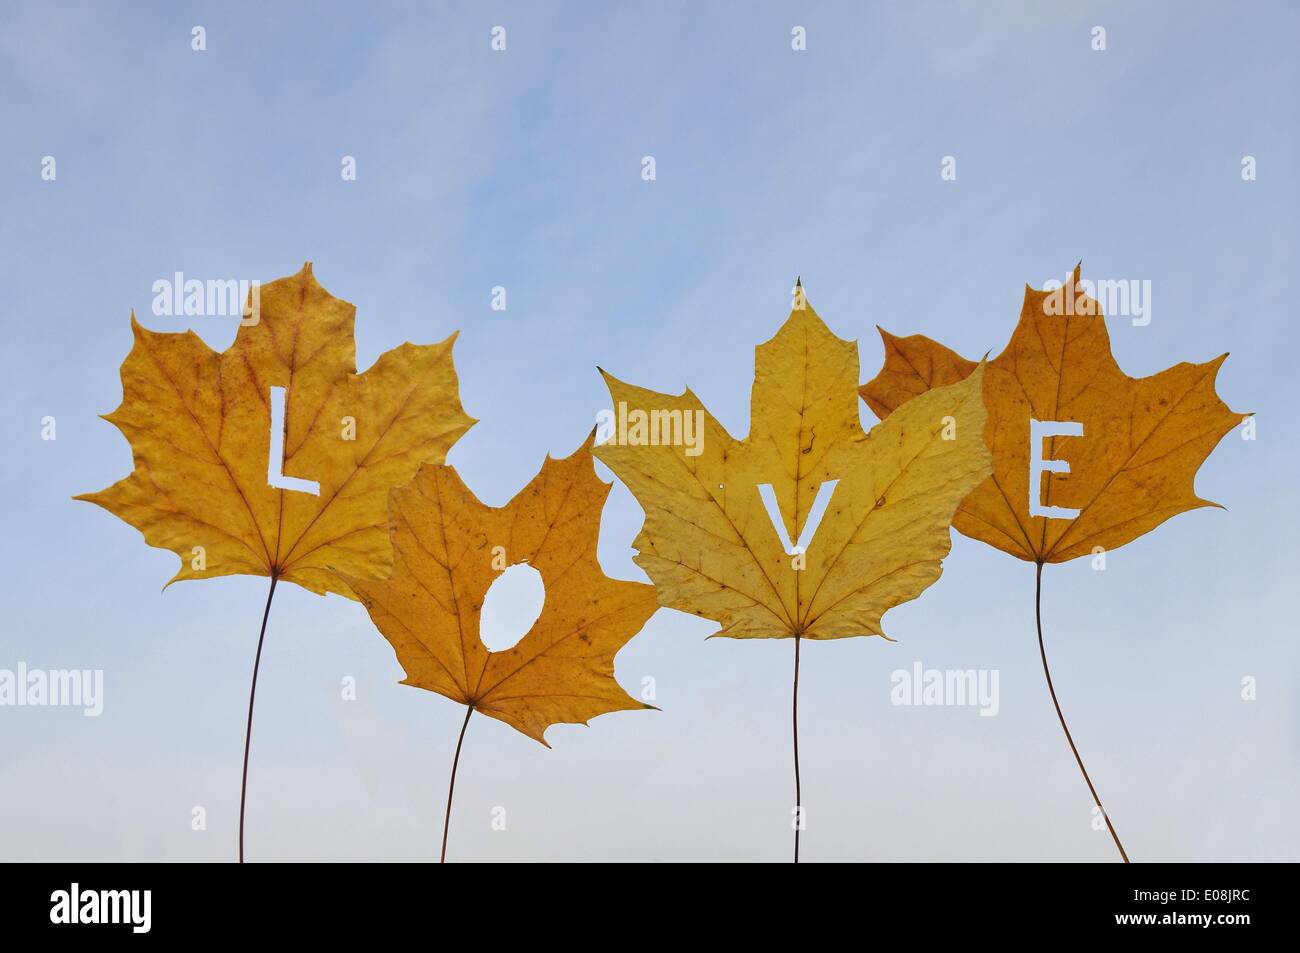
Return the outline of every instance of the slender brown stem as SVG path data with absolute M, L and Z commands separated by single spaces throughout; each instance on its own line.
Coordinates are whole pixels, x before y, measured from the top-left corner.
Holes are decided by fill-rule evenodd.
M 249 698 L 241 786 L 239 833 L 239 862 L 244 863 L 244 841 L 245 815 L 248 769 L 255 696 L 260 661 L 269 613 L 278 578 L 273 573 L 265 607 L 258 640 Z
M 1035 606 L 1039 649 L 1044 672 L 1051 697 L 1062 728 L 1081 772 L 1097 807 L 1101 812 L 1105 822 L 1124 863 L 1129 863 L 1129 858 L 1106 811 L 1088 774 L 1065 720 L 1054 689 L 1045 652 L 1042 630 L 1041 609 L 1042 575 L 1043 562 L 1037 562 Z
M 474 709 L 471 704 L 467 709 L 466 715 L 461 728 L 455 751 L 451 773 L 444 823 L 444 827 L 440 863 L 445 863 L 451 810 L 457 769 L 462 746 L 469 720 Z
M 800 831 L 803 823 L 801 803 L 801 791 L 798 738 L 798 687 L 801 638 L 797 634 L 794 638 L 795 644 L 795 659 L 792 710 L 793 741 L 796 797 L 794 823 L 795 833 L 794 864 L 799 862 Z

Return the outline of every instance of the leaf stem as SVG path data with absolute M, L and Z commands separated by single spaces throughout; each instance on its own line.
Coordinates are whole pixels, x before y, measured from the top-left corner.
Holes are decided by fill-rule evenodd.
M 794 824 L 795 831 L 794 864 L 799 862 L 800 831 L 803 823 L 801 801 L 801 787 L 799 761 L 798 730 L 798 688 L 801 638 L 795 634 L 795 657 L 792 710 L 793 744 L 796 798 Z
M 247 717 L 241 786 L 239 830 L 239 862 L 244 864 L 244 843 L 245 815 L 248 769 L 255 696 L 261 654 L 272 600 L 278 579 L 278 575 L 272 574 L 270 586 L 260 629 L 251 684 Z
M 1042 631 L 1041 602 L 1043 563 L 1039 560 L 1036 564 L 1036 580 L 1035 607 L 1038 641 L 1043 668 L 1052 701 L 1062 728 L 1096 806 L 1100 810 L 1114 842 L 1125 864 L 1130 862 L 1124 848 L 1088 774 L 1065 720 L 1054 689 L 1045 651 Z
M 469 720 L 474 710 L 473 705 L 467 705 L 467 712 L 460 731 L 455 751 L 451 773 L 444 823 L 444 828 L 441 852 L 440 863 L 445 863 L 452 803 L 457 769 L 462 746 Z

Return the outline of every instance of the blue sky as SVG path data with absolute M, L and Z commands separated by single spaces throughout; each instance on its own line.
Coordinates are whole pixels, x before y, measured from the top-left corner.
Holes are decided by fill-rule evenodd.
M 0 2 L 0 254 L 7 293 L 0 666 L 103 668 L 106 710 L 96 719 L 68 709 L 0 708 L 0 858 L 231 860 L 247 685 L 266 581 L 239 577 L 161 588 L 177 561 L 105 512 L 69 499 L 128 473 L 128 444 L 99 414 L 116 407 L 131 307 L 155 330 L 184 330 L 187 319 L 151 316 L 152 282 L 173 275 L 275 279 L 311 260 L 324 287 L 356 304 L 359 366 L 401 341 L 436 342 L 454 331 L 464 407 L 481 421 L 448 457 L 483 500 L 500 505 L 534 474 L 545 454 L 571 452 L 609 401 L 596 367 L 662 392 L 690 386 L 734 435 L 746 433 L 754 348 L 783 322 L 795 274 L 832 331 L 859 340 L 864 380 L 881 365 L 877 324 L 899 334 L 927 333 L 970 357 L 1003 348 L 1028 281 L 1038 286 L 1083 260 L 1084 276 L 1152 281 L 1152 323 L 1109 318 L 1114 355 L 1133 377 L 1230 351 L 1218 388 L 1231 408 L 1258 414 L 1258 440 L 1228 435 L 1198 474 L 1198 493 L 1227 507 L 1184 514 L 1111 555 L 1104 574 L 1080 561 L 1046 570 L 1045 627 L 1058 691 L 1087 764 L 1132 858 L 1146 860 L 1295 859 L 1300 852 L 1300 699 L 1292 590 L 1298 452 L 1292 404 L 1300 140 L 1287 106 L 1297 95 L 1297 9 L 1288 3 L 826 3 L 688 4 L 44 4 Z M 807 859 L 1112 860 L 1043 686 L 1033 629 L 1033 567 L 958 535 L 940 582 L 884 619 L 891 636 L 806 646 L 800 718 Z M 551 751 L 493 721 L 472 721 L 458 781 L 451 856 L 466 859 L 786 859 L 790 844 L 789 641 L 704 641 L 715 625 L 664 608 L 618 657 L 618 677 L 631 690 L 653 675 L 662 712 L 616 714 L 550 731 Z M 263 661 L 250 783 L 249 856 L 254 859 L 428 859 L 436 854 L 448 767 L 462 710 L 442 697 L 397 685 L 402 670 L 360 606 L 288 587 L 277 593 Z M 890 705 L 890 672 L 914 664 L 1000 671 L 1000 713 Z M 604 516 L 601 563 L 616 578 L 645 578 L 630 559 L 641 509 L 617 484 Z M 231 319 L 192 318 L 196 331 L 218 349 L 234 338 Z M 489 309 L 494 285 L 508 288 L 508 311 Z M 506 26 L 508 50 L 492 52 L 489 30 Z M 342 677 L 357 678 L 358 701 L 340 700 Z M 207 51 L 190 50 L 192 26 L 207 28 Z M 790 50 L 792 26 L 807 28 L 807 51 Z M 356 156 L 357 181 L 340 179 L 342 156 Z M 1256 156 L 1258 180 L 1241 180 L 1242 156 Z M 1258 678 L 1258 699 L 1241 700 L 1242 677 Z M 57 418 L 57 440 L 40 440 L 42 417 Z M 940 180 L 943 156 L 957 158 L 957 180 Z M 207 831 L 190 830 L 194 805 L 207 809 Z M 641 180 L 643 155 L 656 157 L 657 181 Z M 492 808 L 506 807 L 507 830 L 491 830 Z M 1093 26 L 1106 27 L 1107 50 L 1091 49 Z M 56 181 L 39 176 L 45 155 L 57 159 Z

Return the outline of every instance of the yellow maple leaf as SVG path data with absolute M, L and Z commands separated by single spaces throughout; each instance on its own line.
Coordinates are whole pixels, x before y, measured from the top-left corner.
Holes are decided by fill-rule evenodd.
M 1232 412 L 1217 396 L 1214 377 L 1227 354 L 1202 364 L 1182 363 L 1145 379 L 1128 378 L 1112 356 L 1104 316 L 1097 301 L 1085 294 L 1078 265 L 1063 286 L 1046 292 L 1026 287 L 1020 320 L 1006 349 L 984 370 L 984 397 L 989 410 L 985 437 L 993 453 L 993 473 L 964 500 L 952 523 L 959 531 L 1036 565 L 1035 614 L 1040 659 L 1055 712 L 1094 802 L 1125 864 L 1130 860 L 1072 737 L 1053 684 L 1042 634 L 1042 566 L 1117 548 L 1151 530 L 1177 513 L 1213 504 L 1197 497 L 1193 487 L 1197 469 L 1223 436 L 1246 416 Z M 968 377 L 976 365 L 921 334 L 900 339 L 881 329 L 886 361 L 879 374 L 861 388 L 861 396 L 879 417 L 889 420 L 932 391 Z
M 368 579 L 387 574 L 393 561 L 387 530 L 387 491 L 410 480 L 421 464 L 443 461 L 450 446 L 475 422 L 461 407 L 451 352 L 455 334 L 436 346 L 404 344 L 381 355 L 370 369 L 357 375 L 353 334 L 355 307 L 322 289 L 307 262 L 299 273 L 260 287 L 255 306 L 252 296 L 233 344 L 217 354 L 193 333 L 157 333 L 144 328 L 131 316 L 135 344 L 121 367 L 123 403 L 107 417 L 131 442 L 135 468 L 130 475 L 102 491 L 76 497 L 99 505 L 140 530 L 149 545 L 174 551 L 183 562 L 173 581 L 240 574 L 271 577 L 254 660 L 245 737 L 239 825 L 239 860 L 243 862 L 248 770 L 257 677 L 271 604 L 278 580 L 288 580 L 319 594 L 332 591 L 355 599 L 334 568 Z M 281 454 L 271 461 L 272 388 L 284 388 Z M 271 485 L 271 474 L 316 484 L 313 490 Z
M 959 531 L 1022 559 L 1042 563 L 1059 563 L 1100 549 L 1111 550 L 1137 538 L 1178 513 L 1213 504 L 1195 495 L 1195 472 L 1222 437 L 1248 415 L 1231 412 L 1215 392 L 1215 376 L 1227 354 L 1202 364 L 1182 363 L 1147 378 L 1128 378 L 1113 358 L 1101 307 L 1080 288 L 1080 268 L 1076 268 L 1067 284 L 1050 292 L 1026 288 L 1020 320 L 1005 351 L 989 362 L 983 379 L 988 418 L 985 437 L 993 453 L 993 473 L 964 500 L 952 523 Z M 887 420 L 918 394 L 965 379 L 977 365 L 922 334 L 900 338 L 880 329 L 886 349 L 883 369 L 860 389 L 862 397 L 877 415 Z M 1082 424 L 1082 435 L 1031 439 L 1031 421 Z M 1044 461 L 1063 460 L 1069 471 L 1042 470 L 1043 479 L 1031 485 L 1031 454 Z M 1031 515 L 1031 501 L 1060 513 L 1064 516 Z
M 386 507 L 389 488 L 408 482 L 421 464 L 443 461 L 450 446 L 475 422 L 462 410 L 451 352 L 455 335 L 436 345 L 403 344 L 383 354 L 367 372 L 356 374 L 353 305 L 332 296 L 316 282 L 309 262 L 298 274 L 262 286 L 256 323 L 242 322 L 232 346 L 217 354 L 193 333 L 156 333 L 141 326 L 132 314 L 134 345 L 121 370 L 123 401 L 107 418 L 131 441 L 135 471 L 105 490 L 76 497 L 100 505 L 140 530 L 148 544 L 176 552 L 183 564 L 172 581 L 237 574 L 261 575 L 293 582 L 319 594 L 330 590 L 351 597 L 329 566 L 363 577 L 383 576 L 391 564 Z M 318 494 L 268 484 L 271 418 L 270 401 L 272 387 L 285 388 L 283 451 L 277 473 L 318 483 Z
M 611 579 L 602 572 L 596 554 L 602 508 L 611 487 L 595 475 L 589 441 L 565 459 L 547 458 L 537 476 L 502 508 L 481 504 L 452 467 L 431 465 L 421 468 L 410 485 L 391 491 L 389 511 L 394 563 L 390 578 L 376 580 L 344 575 L 395 652 L 407 675 L 403 683 L 432 691 L 506 723 L 545 745 L 544 731 L 554 723 L 584 723 L 602 713 L 652 707 L 630 697 L 614 679 L 614 656 L 641 628 L 658 607 L 652 585 Z M 485 594 L 503 569 L 523 562 L 539 572 L 547 593 L 539 617 L 516 645 L 504 651 L 490 652 L 479 637 L 480 616 Z
M 985 419 L 978 368 L 969 380 L 933 391 L 864 434 L 857 405 L 858 344 L 835 337 L 798 290 L 794 309 L 775 337 L 757 348 L 749 436 L 735 440 L 688 389 L 678 397 L 640 388 L 604 375 L 616 407 L 616 434 L 594 451 L 626 484 L 646 512 L 645 525 L 636 539 L 637 562 L 655 582 L 661 604 L 718 621 L 724 637 L 829 639 L 882 634 L 881 617 L 887 609 L 914 598 L 937 579 L 950 546 L 949 521 L 960 500 L 989 474 L 989 453 L 981 437 Z M 824 516 L 803 553 L 796 550 L 818 495 L 830 493 Z M 779 535 L 763 501 L 760 486 L 770 486 L 786 538 Z M 673 436 L 689 427 L 701 438 L 695 446 Z

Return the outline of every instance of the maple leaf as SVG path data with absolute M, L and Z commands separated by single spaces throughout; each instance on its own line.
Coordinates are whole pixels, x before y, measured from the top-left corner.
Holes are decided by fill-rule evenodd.
M 421 463 L 442 462 L 450 446 L 475 422 L 462 410 L 451 353 L 455 335 L 436 345 L 404 344 L 385 353 L 364 374 L 356 374 L 353 305 L 332 296 L 315 281 L 309 262 L 298 274 L 261 286 L 257 323 L 242 322 L 232 346 L 218 354 L 193 333 L 156 333 L 143 327 L 131 316 L 134 344 L 121 369 L 123 401 L 107 418 L 130 440 L 136 469 L 106 490 L 76 497 L 98 504 L 140 530 L 148 544 L 178 553 L 183 566 L 171 581 L 238 574 L 260 575 L 294 582 L 314 592 L 351 595 L 329 566 L 363 577 L 383 576 L 391 564 L 386 508 L 388 489 L 409 481 Z M 319 483 L 319 494 L 268 485 L 272 387 L 285 388 L 283 453 L 278 473 Z
M 545 745 L 544 731 L 554 723 L 584 723 L 601 713 L 653 707 L 631 698 L 614 679 L 614 654 L 639 631 L 658 607 L 652 585 L 611 579 L 602 572 L 596 555 L 601 513 L 611 486 L 595 476 L 590 439 L 566 459 L 547 458 L 536 477 L 502 508 L 489 507 L 478 500 L 451 466 L 423 466 L 409 485 L 391 491 L 389 513 L 394 562 L 391 577 L 379 580 L 344 575 L 395 652 L 406 673 L 405 684 L 433 691 L 508 724 Z M 540 573 L 547 594 L 539 617 L 515 647 L 499 652 L 488 651 L 478 634 L 484 596 L 501 571 L 522 562 Z
M 1195 495 L 1194 474 L 1222 437 L 1248 415 L 1231 412 L 1215 392 L 1215 376 L 1227 354 L 1202 364 L 1182 363 L 1147 378 L 1133 379 L 1124 374 L 1111 353 L 1104 317 L 1097 302 L 1083 293 L 1078 266 L 1064 286 L 1048 292 L 1026 287 L 1020 320 L 1005 351 L 988 363 L 983 380 L 988 416 L 985 436 L 993 454 L 993 473 L 964 500 L 952 523 L 960 532 L 1027 561 L 1057 563 L 1130 542 L 1176 514 L 1213 504 Z M 887 420 L 917 396 L 966 378 L 977 365 L 923 335 L 899 338 L 881 329 L 886 359 L 878 375 L 860 388 L 863 399 L 879 417 Z M 1082 436 L 1054 436 L 1031 442 L 1031 420 L 1082 423 Z M 1041 486 L 1030 486 L 1031 452 L 1045 460 L 1064 460 L 1069 472 L 1046 471 Z M 1030 514 L 1030 498 L 1040 490 L 1042 506 L 1078 512 L 1072 519 Z
M 960 500 L 989 473 L 989 454 L 981 438 L 985 417 L 978 369 L 969 380 L 930 392 L 864 435 L 859 418 L 857 344 L 835 337 L 808 303 L 800 286 L 794 309 L 774 338 L 757 348 L 749 435 L 742 441 L 732 437 L 689 389 L 677 397 L 630 385 L 604 374 L 620 418 L 650 420 L 647 446 L 632 428 L 594 450 L 626 484 L 646 512 L 645 524 L 634 542 L 637 562 L 655 582 L 661 604 L 718 621 L 724 637 L 829 639 L 882 634 L 881 617 L 887 609 L 914 598 L 938 578 L 950 544 L 949 521 Z M 703 444 L 693 447 L 662 438 L 654 422 L 698 420 Z M 829 503 L 805 553 L 793 552 L 819 494 L 830 491 Z M 762 500 L 760 485 L 771 486 L 787 539 L 782 540 Z
M 1072 737 L 1054 687 L 1044 642 L 1042 616 L 1043 566 L 1123 546 L 1178 513 L 1212 504 L 1195 496 L 1195 472 L 1222 437 L 1246 416 L 1230 411 L 1215 392 L 1215 378 L 1226 354 L 1203 364 L 1182 363 L 1150 377 L 1134 380 L 1123 373 L 1112 354 L 1099 302 L 1085 294 L 1078 265 L 1062 287 L 1044 291 L 1026 287 L 1020 320 L 1006 349 L 985 368 L 986 439 L 993 453 L 993 473 L 963 501 L 952 523 L 959 531 L 1036 565 L 1035 614 L 1040 659 L 1055 712 L 1093 801 L 1125 863 L 1130 860 Z M 877 415 L 888 421 L 931 392 L 971 375 L 976 365 L 921 334 L 900 339 L 881 329 L 886 361 L 880 373 L 860 389 L 862 397 Z
M 309 262 L 299 273 L 259 288 L 229 349 L 217 354 L 192 332 L 160 333 L 147 330 L 130 315 L 135 344 L 121 367 L 123 403 L 107 417 L 131 443 L 135 467 L 130 475 L 102 491 L 76 497 L 97 504 L 139 529 L 149 545 L 174 551 L 183 561 L 175 580 L 242 574 L 271 577 L 254 660 L 245 737 L 239 823 L 239 861 L 243 862 L 248 770 L 257 677 L 272 599 L 281 578 L 318 593 L 330 591 L 356 598 L 332 569 L 343 569 L 362 579 L 381 576 L 391 568 L 392 555 L 387 532 L 387 493 L 410 479 L 422 463 L 443 461 L 449 448 L 474 422 L 461 408 L 451 354 L 455 334 L 438 345 L 402 345 L 383 354 L 364 374 L 356 374 L 353 306 L 329 294 L 316 282 Z M 280 460 L 271 462 L 272 387 L 285 391 Z M 270 486 L 271 472 L 314 483 L 316 492 Z

